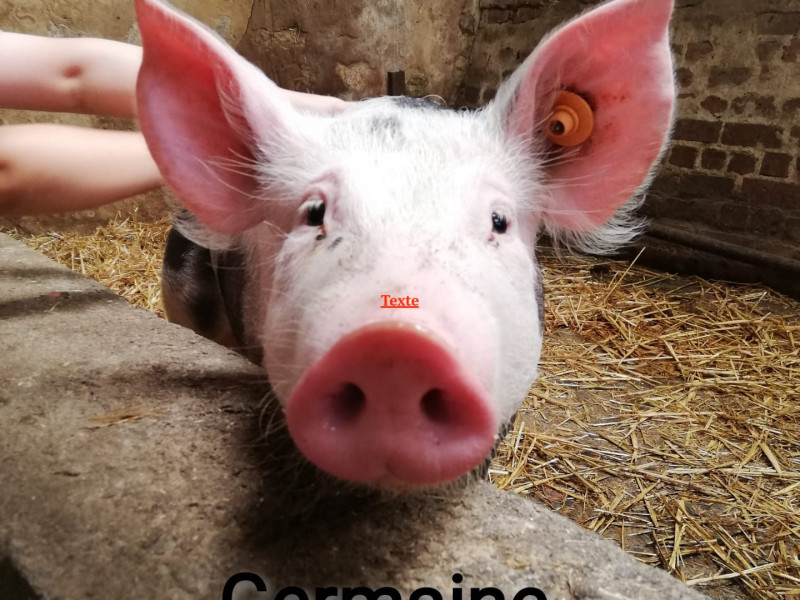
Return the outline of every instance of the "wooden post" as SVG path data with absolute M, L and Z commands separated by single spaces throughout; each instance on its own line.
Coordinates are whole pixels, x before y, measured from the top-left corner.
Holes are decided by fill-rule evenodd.
M 391 96 L 398 96 L 405 95 L 405 74 L 403 70 L 391 71 L 387 72 L 387 94 Z

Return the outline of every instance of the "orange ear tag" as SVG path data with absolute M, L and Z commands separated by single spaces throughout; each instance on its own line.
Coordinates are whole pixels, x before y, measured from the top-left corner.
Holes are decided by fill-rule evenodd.
M 557 97 L 553 110 L 553 114 L 548 121 L 546 134 L 549 140 L 554 144 L 567 147 L 573 147 L 581 144 L 587 140 L 592 133 L 594 122 L 592 109 L 584 98 L 577 94 L 563 89 Z

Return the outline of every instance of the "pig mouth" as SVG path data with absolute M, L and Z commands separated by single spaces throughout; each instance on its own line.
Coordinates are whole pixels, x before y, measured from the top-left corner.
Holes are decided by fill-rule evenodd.
M 316 466 L 338 478 L 387 489 L 438 485 L 456 479 L 482 464 L 495 446 L 497 427 L 489 397 L 459 364 L 448 349 L 433 337 L 408 324 L 385 322 L 364 327 L 344 337 L 308 370 L 291 394 L 285 409 L 289 433 L 301 452 Z

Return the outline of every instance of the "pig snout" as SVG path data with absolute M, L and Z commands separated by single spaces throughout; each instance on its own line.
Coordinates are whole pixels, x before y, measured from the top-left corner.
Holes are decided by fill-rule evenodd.
M 486 459 L 494 444 L 497 426 L 489 395 L 464 370 L 445 346 L 417 327 L 399 323 L 382 323 L 364 327 L 344 337 L 309 369 L 293 391 L 285 408 L 289 431 L 302 453 L 321 469 L 342 479 L 385 486 L 430 485 L 452 480 L 469 471 Z

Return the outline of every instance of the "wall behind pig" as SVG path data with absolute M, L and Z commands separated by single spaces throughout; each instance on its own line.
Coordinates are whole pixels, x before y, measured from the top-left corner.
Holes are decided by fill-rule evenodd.
M 800 142 L 800 0 L 764 0 L 756 3 L 721 0 L 677 0 L 672 29 L 679 97 L 675 135 L 642 212 L 654 221 L 653 235 L 665 229 L 677 229 L 681 239 L 677 244 L 652 237 L 641 240 L 649 248 L 644 257 L 661 267 L 744 281 L 764 281 L 788 292 L 787 281 L 800 281 L 800 173 L 798 158 Z M 556 25 L 598 4 L 600 0 L 394 0 L 309 3 L 276 0 L 257 2 L 240 50 L 285 87 L 358 98 L 385 93 L 386 70 L 405 69 L 409 95 L 440 95 L 452 106 L 480 106 L 491 100 L 500 84 Z
M 724 0 L 704 0 L 676 12 L 674 44 L 680 88 L 680 108 L 672 147 L 664 167 L 659 187 L 682 198 L 676 202 L 669 193 L 653 199 L 648 209 L 655 216 L 691 222 L 718 239 L 800 260 L 800 181 L 797 162 L 800 137 L 800 4 L 795 0 L 763 1 L 757 4 Z
M 757 3 L 728 0 L 677 0 L 672 29 L 679 98 L 673 140 L 643 210 L 654 224 L 650 235 L 640 242 L 649 247 L 643 258 L 661 267 L 733 280 L 766 282 L 781 290 L 800 295 L 800 63 L 800 0 L 761 0 Z M 480 0 L 470 61 L 457 94 L 457 104 L 479 106 L 492 99 L 500 83 L 517 66 L 553 26 L 599 2 L 592 0 Z
M 237 50 L 260 67 L 281 86 L 293 89 L 340 96 L 348 100 L 386 94 L 386 72 L 402 69 L 406 72 L 407 94 L 417 96 L 437 94 L 451 101 L 468 64 L 475 23 L 479 15 L 477 0 L 360 0 L 312 2 L 307 0 L 256 0 L 244 39 Z

